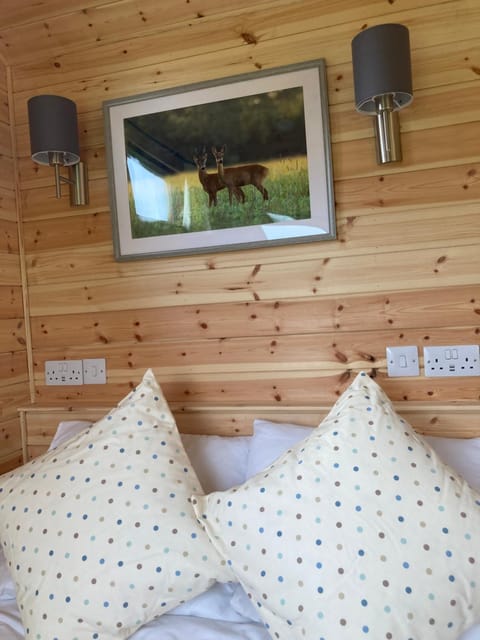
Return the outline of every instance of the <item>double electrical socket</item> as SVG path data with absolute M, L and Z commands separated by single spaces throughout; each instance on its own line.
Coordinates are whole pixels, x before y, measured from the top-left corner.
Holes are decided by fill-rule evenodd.
M 98 359 L 69 360 L 51 361 L 45 361 L 45 381 L 46 385 L 72 385 L 95 384 L 106 384 L 106 362 L 103 357 Z
M 429 346 L 423 348 L 425 377 L 480 376 L 480 350 L 479 345 L 456 345 L 454 346 Z M 397 377 L 402 376 L 418 376 L 420 372 L 417 346 L 403 346 L 401 347 L 387 347 L 386 351 L 388 375 Z
M 480 350 L 478 345 L 459 345 L 457 346 L 446 346 L 424 347 L 424 367 L 426 376 L 444 377 L 449 376 L 476 376 L 480 375 Z

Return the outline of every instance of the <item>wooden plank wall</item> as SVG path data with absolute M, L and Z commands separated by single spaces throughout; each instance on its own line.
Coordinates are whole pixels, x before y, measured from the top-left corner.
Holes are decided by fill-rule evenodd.
M 14 156 L 12 148 L 12 139 L 10 127 L 8 73 L 7 67 L 0 60 L 0 302 L 0 474 L 18 465 L 22 458 L 21 453 L 20 423 L 17 408 L 29 399 L 24 316 L 22 298 L 22 283 L 20 266 L 15 185 Z
M 394 400 L 479 400 L 479 379 L 386 378 L 385 345 L 478 343 L 480 331 L 480 40 L 480 5 L 477 0 L 362 0 L 239 0 L 230 4 L 223 0 L 90 2 L 42 3 L 42 7 L 23 8 L 18 25 L 7 27 L 18 1 L 5 0 L 6 18 L 0 48 L 12 67 L 21 200 L 33 352 L 36 401 L 43 404 L 108 403 L 118 400 L 149 365 L 155 370 L 169 400 L 180 404 L 257 405 L 307 405 L 331 402 L 359 369 L 372 370 Z M 322 57 L 327 62 L 338 239 L 330 242 L 119 263 L 113 260 L 102 112 L 102 101 Z M 415 98 L 412 106 L 401 112 L 403 162 L 381 167 L 376 164 L 371 120 L 354 111 L 350 41 L 361 28 L 385 22 L 401 22 L 410 28 Z M 70 209 L 67 195 L 55 201 L 52 170 L 33 164 L 29 157 L 26 100 L 38 93 L 55 93 L 75 99 L 79 110 L 81 146 L 90 171 L 90 205 Z M 45 387 L 43 372 L 45 359 L 107 357 L 107 386 Z M 40 12 L 50 5 L 50 17 Z

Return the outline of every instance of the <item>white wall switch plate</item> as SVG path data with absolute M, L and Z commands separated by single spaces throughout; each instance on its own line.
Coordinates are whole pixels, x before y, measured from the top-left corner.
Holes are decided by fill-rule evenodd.
M 45 381 L 46 385 L 83 385 L 83 377 L 82 360 L 61 360 L 59 361 L 45 361 Z
M 98 358 L 96 359 L 83 359 L 83 384 L 106 384 L 106 362 L 104 358 Z
M 480 376 L 480 349 L 478 345 L 456 345 L 452 346 L 432 346 L 424 347 L 424 360 L 425 376 L 434 377 Z
M 392 377 L 411 376 L 418 376 L 420 371 L 419 366 L 418 351 L 417 346 L 394 346 L 386 348 L 387 370 L 388 376 Z

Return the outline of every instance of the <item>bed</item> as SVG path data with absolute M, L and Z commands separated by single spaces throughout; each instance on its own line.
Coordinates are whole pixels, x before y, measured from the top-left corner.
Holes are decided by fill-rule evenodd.
M 136 389 L 103 416 L 103 410 L 23 412 L 24 459 L 40 454 L 0 479 L 0 637 L 4 640 L 112 640 L 116 638 L 222 640 L 385 638 L 408 640 L 480 640 L 480 428 L 476 427 L 477 407 L 461 405 L 438 408 L 392 404 L 377 383 L 362 371 L 320 422 L 318 407 L 272 413 L 257 408 L 249 428 L 246 413 L 229 419 L 227 428 L 218 427 L 225 410 L 212 419 L 215 434 L 179 433 L 175 419 L 150 369 Z M 206 417 L 199 414 L 189 418 L 204 433 Z M 404 418 L 407 413 L 410 422 L 427 435 L 421 437 Z

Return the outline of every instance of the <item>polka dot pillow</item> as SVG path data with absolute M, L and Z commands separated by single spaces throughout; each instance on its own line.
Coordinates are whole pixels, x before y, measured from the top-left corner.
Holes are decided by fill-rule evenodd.
M 128 637 L 141 625 L 210 587 L 216 581 L 228 581 L 232 576 L 225 562 L 218 555 L 197 521 L 190 502 L 191 493 L 201 491 L 197 478 L 184 451 L 173 417 L 150 369 L 136 390 L 129 395 L 106 417 L 65 444 L 0 479 L 0 540 L 17 588 L 17 598 L 27 638 L 38 640 L 115 640 Z
M 193 498 L 195 509 L 217 549 L 226 558 L 261 615 L 273 639 L 348 640 L 364 638 L 402 640 L 454 640 L 480 616 L 480 496 L 439 460 L 431 448 L 397 415 L 387 397 L 373 380 L 362 372 L 339 399 L 326 419 L 310 436 L 240 487 Z

